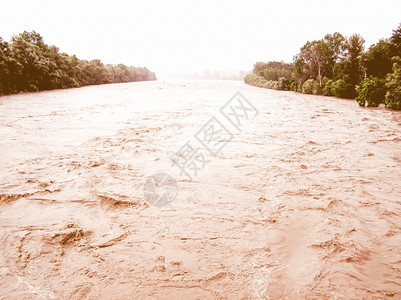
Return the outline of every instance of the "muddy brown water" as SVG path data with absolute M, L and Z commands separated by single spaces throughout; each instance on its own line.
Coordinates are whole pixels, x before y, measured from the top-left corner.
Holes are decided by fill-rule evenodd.
M 362 299 L 401 298 L 401 113 L 383 109 L 359 108 L 355 101 L 254 88 L 236 81 L 159 81 L 139 83 L 118 84 L 0 97 L 0 299 L 279 299 Z M 190 182 L 169 159 L 188 141 L 194 142 L 193 137 L 213 115 L 222 121 L 219 110 L 239 90 L 260 113 L 243 123 L 240 131 L 226 123 L 226 127 L 234 136 L 215 157 L 207 155 L 208 162 Z M 156 172 L 167 172 L 177 180 L 178 196 L 170 205 L 161 208 L 148 205 L 144 199 L 143 187 L 147 177 Z

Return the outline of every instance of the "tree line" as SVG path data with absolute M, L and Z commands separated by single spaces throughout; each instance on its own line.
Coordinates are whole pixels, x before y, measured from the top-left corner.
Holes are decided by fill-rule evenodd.
M 296 91 L 308 94 L 331 96 L 342 98 L 356 99 L 360 106 L 376 107 L 383 103 L 387 107 L 392 109 L 401 110 L 401 23 L 398 28 L 393 31 L 391 37 L 382 39 L 365 51 L 364 45 L 365 41 L 361 35 L 355 33 L 348 38 L 339 33 L 328 34 L 319 40 L 309 41 L 301 48 L 299 53 L 295 55 L 292 63 L 276 62 L 270 62 L 266 63 L 260 62 L 255 63 L 252 74 L 247 75 L 244 80 L 248 84 L 271 89 Z
M 138 67 L 126 66 L 122 64 L 113 65 L 109 64 L 105 65 L 98 58 L 90 61 L 78 59 L 75 55 L 69 55 L 65 53 L 60 53 L 59 48 L 45 44 L 42 36 L 38 33 L 34 31 L 29 32 L 25 31 L 23 33 L 13 36 L 10 42 L 6 42 L 0 36 L 0 95 L 10 94 L 20 92 L 26 92 L 46 90 L 70 88 L 109 83 L 116 83 L 151 80 L 156 80 L 155 74 L 146 68 Z

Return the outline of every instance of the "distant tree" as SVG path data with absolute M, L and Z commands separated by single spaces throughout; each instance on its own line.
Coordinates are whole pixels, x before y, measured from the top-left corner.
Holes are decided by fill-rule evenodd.
M 365 41 L 361 35 L 354 34 L 347 38 L 337 32 L 325 35 L 323 39 L 306 43 L 294 57 L 292 65 L 281 62 L 258 62 L 254 65 L 253 74 L 245 77 L 245 82 L 254 85 L 267 88 L 281 89 L 285 88 L 294 91 L 312 94 L 320 94 L 345 98 L 356 99 L 361 106 L 377 106 L 384 102 L 388 108 L 401 109 L 401 23 L 389 39 L 382 39 L 377 43 L 373 45 L 365 53 L 364 48 Z M 292 73 L 287 73 L 288 69 Z
M 279 77 L 284 77 L 285 79 L 289 79 L 293 76 L 291 70 L 293 66 L 290 64 L 282 62 L 271 61 L 266 63 L 260 62 L 255 63 L 253 71 L 253 73 L 263 77 L 268 81 L 278 81 Z
M 145 68 L 128 67 L 122 64 L 116 66 L 112 65 L 104 66 L 100 60 L 96 59 L 89 62 L 85 60 L 80 60 L 75 56 L 71 56 L 65 53 L 59 53 L 58 47 L 45 45 L 42 35 L 34 31 L 29 32 L 25 31 L 23 33 L 13 36 L 10 43 L 5 42 L 0 37 L 0 94 L 7 94 L 22 91 L 35 91 L 59 88 L 65 88 L 76 87 L 94 84 L 100 84 L 112 82 L 124 82 L 144 80 L 156 80 L 156 75 Z
M 257 62 L 254 64 L 253 73 L 258 75 L 261 76 L 261 70 L 262 72 L 266 65 L 266 64 L 262 62 Z

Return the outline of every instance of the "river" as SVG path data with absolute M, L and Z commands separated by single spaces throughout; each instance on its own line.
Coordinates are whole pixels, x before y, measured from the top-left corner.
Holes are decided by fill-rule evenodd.
M 401 113 L 381 108 L 360 108 L 355 101 L 255 88 L 238 81 L 182 81 L 177 80 L 105 85 L 0 97 L 0 299 L 7 299 L 222 299 L 300 299 L 401 298 Z M 146 201 L 144 185 L 153 173 L 168 173 L 178 186 L 166 204 L 160 207 Z M 171 158 L 183 152 L 190 144 L 199 168 L 183 171 Z M 204 130 L 212 120 L 220 132 L 219 139 L 205 145 Z M 231 107 L 239 109 L 236 115 L 220 112 Z M 165 187 L 155 195 L 173 190 Z M 233 105 L 237 91 L 241 100 Z

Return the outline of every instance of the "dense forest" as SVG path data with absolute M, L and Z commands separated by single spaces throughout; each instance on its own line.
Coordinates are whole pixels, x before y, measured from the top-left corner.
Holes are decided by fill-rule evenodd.
M 323 39 L 311 41 L 302 46 L 299 53 L 295 55 L 293 63 L 273 62 L 257 62 L 254 66 L 253 73 L 246 76 L 244 81 L 248 84 L 260 87 L 281 90 L 288 90 L 317 95 L 333 96 L 343 98 L 356 99 L 360 106 L 376 107 L 383 103 L 387 107 L 392 109 L 401 110 L 401 25 L 394 31 L 391 37 L 381 40 L 365 51 L 363 37 L 358 34 L 354 34 L 347 38 L 338 32 L 325 35 Z
M 65 53 L 60 53 L 56 46 L 50 46 L 44 43 L 42 36 L 35 31 L 29 32 L 24 31 L 22 34 L 14 35 L 9 43 L 5 41 L 0 37 L 0 95 L 22 92 L 69 88 L 100 84 L 152 80 L 156 79 L 155 74 L 147 69 L 139 67 L 128 67 L 122 64 L 114 65 L 109 64 L 105 65 L 98 59 L 89 61 L 79 59 L 74 55 L 69 55 Z

